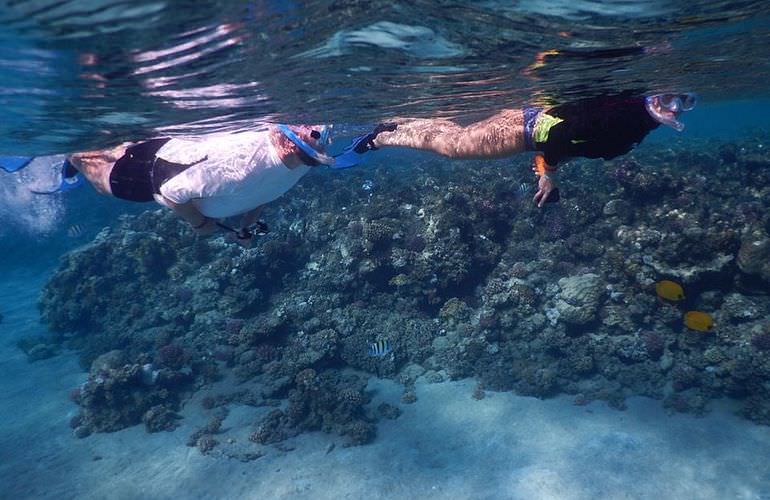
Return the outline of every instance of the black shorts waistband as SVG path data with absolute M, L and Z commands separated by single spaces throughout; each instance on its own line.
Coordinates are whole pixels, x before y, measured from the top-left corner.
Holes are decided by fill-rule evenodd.
M 156 161 L 156 155 L 160 148 L 168 142 L 171 138 L 160 138 L 140 143 L 129 147 L 121 158 L 115 162 L 109 177 L 111 192 L 115 197 L 129 201 L 142 202 L 154 201 L 155 189 L 153 179 L 153 173 Z
M 524 108 L 524 133 L 526 148 L 529 151 L 534 151 L 536 148 L 534 138 L 535 126 L 538 115 L 542 112 L 542 108 L 534 107 Z

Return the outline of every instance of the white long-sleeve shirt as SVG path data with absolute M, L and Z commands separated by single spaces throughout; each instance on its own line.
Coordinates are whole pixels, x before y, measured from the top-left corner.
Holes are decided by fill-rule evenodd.
M 303 165 L 290 169 L 283 164 L 270 139 L 270 130 L 229 134 L 213 135 L 200 140 L 189 140 L 171 139 L 158 151 L 157 156 L 170 162 L 192 166 L 167 181 L 159 188 L 162 196 L 178 204 L 190 202 L 206 217 L 220 218 L 243 214 L 278 198 L 292 187 L 308 172 L 310 167 Z M 164 202 L 157 196 L 158 202 Z

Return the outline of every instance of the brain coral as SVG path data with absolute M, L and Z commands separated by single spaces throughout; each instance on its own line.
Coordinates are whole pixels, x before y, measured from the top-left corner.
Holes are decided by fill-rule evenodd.
M 756 275 L 760 277 L 764 280 L 770 282 L 770 238 L 757 232 L 756 232 L 743 240 L 739 250 L 737 259 L 739 268 L 746 274 Z
M 558 283 L 561 289 L 555 301 L 555 306 L 559 313 L 559 317 L 567 323 L 580 324 L 588 323 L 594 319 L 604 291 L 600 277 L 592 272 L 582 275 L 574 276 L 560 279 Z

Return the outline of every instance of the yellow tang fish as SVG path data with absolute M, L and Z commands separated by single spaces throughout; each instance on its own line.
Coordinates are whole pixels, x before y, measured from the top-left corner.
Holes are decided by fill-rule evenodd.
M 709 332 L 713 330 L 714 326 L 714 321 L 710 314 L 698 311 L 688 311 L 684 317 L 684 324 L 690 329 L 703 332 Z
M 679 284 L 669 280 L 663 280 L 656 283 L 655 288 L 658 296 L 664 299 L 672 301 L 682 301 L 685 297 L 683 289 Z

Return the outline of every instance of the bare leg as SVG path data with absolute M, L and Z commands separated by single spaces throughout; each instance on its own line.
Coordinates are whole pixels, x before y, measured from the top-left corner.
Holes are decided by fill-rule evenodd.
M 84 152 L 72 154 L 69 159 L 72 164 L 94 187 L 99 192 L 103 194 L 112 194 L 109 181 L 109 177 L 114 163 L 124 155 L 126 148 L 133 143 L 124 143 L 111 149 Z
M 434 152 L 452 158 L 464 159 L 479 158 L 499 158 L 526 151 L 526 144 L 524 134 L 524 114 L 522 110 L 505 110 L 487 119 L 464 127 L 451 121 L 442 119 L 412 119 L 394 120 L 398 127 L 394 132 L 381 132 L 374 141 L 376 146 L 401 146 Z

